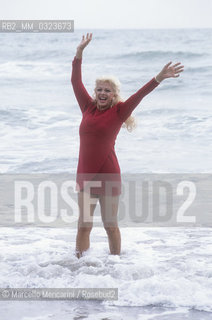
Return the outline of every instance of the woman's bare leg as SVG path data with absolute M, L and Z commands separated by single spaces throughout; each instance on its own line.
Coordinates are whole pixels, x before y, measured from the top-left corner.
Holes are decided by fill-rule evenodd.
M 110 253 L 114 255 L 119 255 L 121 250 L 121 237 L 117 219 L 119 200 L 119 196 L 110 196 L 100 195 L 99 201 L 100 201 L 102 219 L 103 221 L 104 227 L 107 233 L 109 242 Z
M 78 193 L 79 218 L 78 223 L 78 230 L 76 240 L 76 255 L 79 259 L 81 257 L 83 252 L 87 250 L 90 246 L 90 233 L 92 229 L 93 223 L 93 218 L 94 210 L 95 210 L 98 198 L 93 196 L 88 193 L 82 191 Z M 89 202 L 92 201 L 92 203 Z

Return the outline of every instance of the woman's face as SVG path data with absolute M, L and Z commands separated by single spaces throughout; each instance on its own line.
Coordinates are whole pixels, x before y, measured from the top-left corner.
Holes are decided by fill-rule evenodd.
M 107 109 L 105 108 L 111 107 L 112 103 L 112 101 L 115 95 L 112 86 L 107 82 L 99 82 L 96 87 L 95 89 L 97 104 L 98 107 L 102 109 Z

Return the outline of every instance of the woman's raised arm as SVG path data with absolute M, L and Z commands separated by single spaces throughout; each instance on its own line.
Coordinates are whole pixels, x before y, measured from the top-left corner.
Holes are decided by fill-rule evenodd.
M 82 81 L 81 69 L 82 59 L 82 54 L 84 49 L 92 39 L 92 33 L 87 33 L 86 37 L 83 35 L 82 39 L 77 49 L 76 55 L 72 63 L 72 71 L 71 80 L 74 92 L 82 112 L 84 112 L 88 105 L 88 103 L 92 101 L 92 99 L 85 88 Z
M 184 69 L 183 71 L 184 66 L 182 66 L 180 62 L 177 63 L 172 66 L 171 67 L 172 62 L 170 62 L 164 66 L 160 73 L 146 84 L 134 94 L 128 98 L 125 102 L 121 103 L 118 105 L 118 109 L 119 117 L 120 117 L 122 121 L 126 121 L 126 119 L 130 116 L 132 112 L 141 101 L 141 100 L 161 83 L 164 79 L 169 78 L 175 78 L 179 77 L 179 74 L 184 71 Z

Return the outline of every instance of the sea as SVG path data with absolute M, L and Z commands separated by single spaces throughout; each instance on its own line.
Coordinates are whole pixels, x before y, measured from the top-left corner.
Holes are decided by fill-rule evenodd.
M 123 127 L 117 138 L 115 148 L 122 174 L 176 174 L 177 178 L 184 174 L 199 175 L 212 173 L 212 45 L 212 29 L 182 29 L 96 30 L 76 30 L 72 33 L 0 33 L 0 137 L 0 176 L 2 188 L 7 189 L 7 175 L 65 174 L 72 175 L 76 173 L 79 149 L 79 127 L 82 116 L 70 82 L 73 57 L 83 34 L 93 31 L 93 39 L 83 54 L 82 72 L 83 84 L 92 96 L 96 78 L 102 75 L 114 75 L 121 81 L 121 98 L 126 99 L 159 73 L 165 64 L 181 62 L 185 67 L 179 78 L 166 79 L 152 92 L 142 100 L 133 113 L 138 127 L 130 133 Z M 69 319 L 108 320 L 130 319 L 153 320 L 183 319 L 202 320 L 212 319 L 212 230 L 210 226 L 166 227 L 121 227 L 122 247 L 121 256 L 110 255 L 106 233 L 102 227 L 94 227 L 91 234 L 91 247 L 80 260 L 74 256 L 76 228 L 1 225 L 0 241 L 0 288 L 118 288 L 118 300 L 91 300 L 17 301 L 0 299 L 0 319 L 43 320 Z M 8 202 L 8 211 L 1 213 L 1 218 L 7 214 L 9 222 L 13 208 Z

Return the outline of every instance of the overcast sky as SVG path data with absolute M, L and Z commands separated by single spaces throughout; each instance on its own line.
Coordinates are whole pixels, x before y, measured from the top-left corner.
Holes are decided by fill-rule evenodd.
M 86 28 L 84 29 L 101 28 L 190 28 L 212 28 L 212 0 L 74 0 L 13 0 L 0 0 L 1 9 L 0 12 L 0 19 L 74 19 L 75 23 L 75 29 Z

